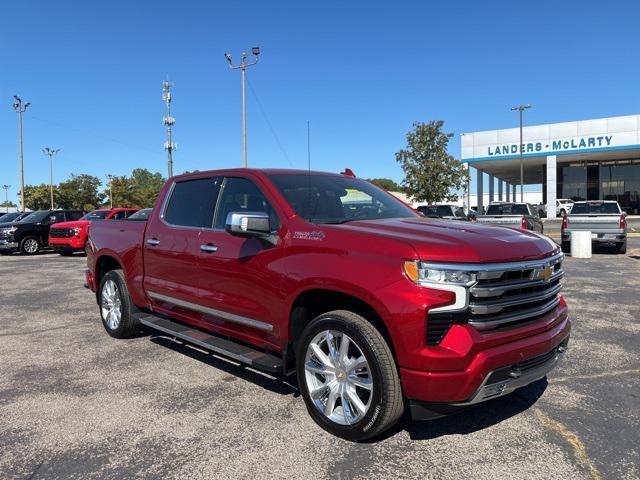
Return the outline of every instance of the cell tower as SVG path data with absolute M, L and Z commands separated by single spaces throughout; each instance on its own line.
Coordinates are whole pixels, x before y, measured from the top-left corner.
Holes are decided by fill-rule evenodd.
M 169 178 L 173 176 L 173 163 L 172 154 L 176 147 L 172 140 L 172 127 L 175 123 L 175 119 L 171 115 L 171 90 L 172 84 L 167 80 L 163 81 L 162 98 L 166 105 L 166 114 L 163 119 L 163 123 L 167 128 L 167 140 L 164 144 L 164 148 L 167 152 L 168 158 L 167 157 L 168 174 Z

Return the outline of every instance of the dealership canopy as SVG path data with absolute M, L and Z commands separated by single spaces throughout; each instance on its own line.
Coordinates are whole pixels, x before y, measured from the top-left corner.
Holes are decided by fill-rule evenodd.
M 543 201 L 547 206 L 547 215 L 556 216 L 556 198 L 571 198 L 575 200 L 589 200 L 608 199 L 617 200 L 628 213 L 640 213 L 640 115 L 624 116 L 523 127 L 522 136 L 522 153 L 524 169 L 524 184 L 543 184 Z M 520 130 L 516 128 L 465 133 L 461 137 L 461 159 L 478 171 L 478 207 L 483 207 L 483 175 L 489 175 L 489 201 L 515 199 L 515 185 L 520 184 L 520 153 L 518 149 Z

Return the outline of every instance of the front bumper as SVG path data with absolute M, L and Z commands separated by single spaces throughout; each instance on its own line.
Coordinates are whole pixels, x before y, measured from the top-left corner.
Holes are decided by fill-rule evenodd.
M 0 250 L 7 251 L 14 251 L 18 249 L 19 247 L 19 243 L 11 240 L 8 240 L 0 239 Z
M 49 237 L 48 243 L 50 247 L 57 251 L 75 251 L 84 250 L 85 244 L 86 239 L 82 239 L 77 237 L 59 238 L 55 238 Z
M 569 338 L 567 337 L 558 345 L 545 354 L 491 371 L 473 395 L 467 401 L 448 403 L 436 403 L 410 400 L 410 407 L 411 415 L 414 420 L 430 420 L 450 414 L 462 408 L 498 398 L 509 394 L 520 388 L 524 387 L 543 378 L 554 369 L 567 349 Z

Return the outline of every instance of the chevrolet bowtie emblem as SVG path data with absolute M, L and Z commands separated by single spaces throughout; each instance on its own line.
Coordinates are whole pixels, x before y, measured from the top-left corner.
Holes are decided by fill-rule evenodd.
M 553 270 L 551 266 L 547 266 L 543 267 L 535 268 L 532 273 L 532 279 L 538 279 L 542 280 L 547 281 L 550 279 L 553 274 Z

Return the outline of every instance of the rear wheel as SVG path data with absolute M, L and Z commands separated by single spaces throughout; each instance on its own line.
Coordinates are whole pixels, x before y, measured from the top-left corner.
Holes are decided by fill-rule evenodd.
M 25 255 L 31 255 L 35 254 L 39 252 L 41 247 L 40 243 L 36 237 L 28 236 L 23 239 L 20 243 L 20 252 Z
M 104 275 L 101 281 L 99 291 L 99 303 L 101 318 L 105 329 L 109 335 L 115 338 L 127 338 L 133 336 L 136 332 L 139 326 L 137 320 L 134 319 L 132 314 L 137 310 L 131 301 L 122 270 L 111 270 Z
M 621 254 L 626 254 L 627 250 L 627 242 L 625 239 L 625 241 L 619 244 L 616 244 L 616 253 Z
M 570 242 L 562 241 L 561 246 L 561 248 L 562 252 L 566 253 L 570 253 Z
M 296 358 L 298 382 L 309 413 L 315 422 L 325 430 L 337 436 L 353 441 L 361 441 L 376 436 L 394 425 L 403 413 L 404 407 L 401 387 L 396 365 L 389 347 L 379 331 L 362 317 L 352 312 L 337 310 L 318 316 L 304 330 L 298 345 Z

